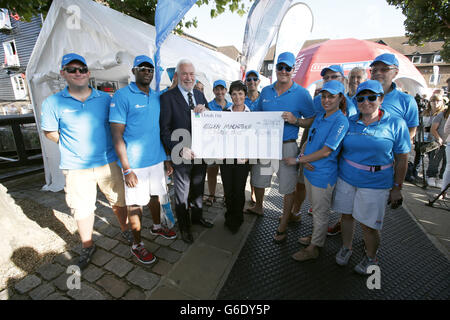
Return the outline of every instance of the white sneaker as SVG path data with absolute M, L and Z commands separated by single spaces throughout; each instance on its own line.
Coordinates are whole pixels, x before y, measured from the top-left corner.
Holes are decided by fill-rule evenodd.
M 436 186 L 436 178 L 432 177 L 428 178 L 427 179 L 427 183 L 429 186 L 434 187 Z

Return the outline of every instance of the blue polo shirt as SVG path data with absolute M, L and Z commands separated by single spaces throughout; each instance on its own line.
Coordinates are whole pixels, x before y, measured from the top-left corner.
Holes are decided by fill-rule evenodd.
M 308 138 L 304 154 L 307 155 L 311 154 L 323 148 L 323 146 L 327 146 L 333 150 L 329 156 L 310 163 L 314 166 L 314 170 L 312 171 L 305 169 L 304 174 L 310 183 L 316 187 L 323 188 L 327 188 L 328 184 L 332 186 L 336 183 L 337 179 L 338 165 L 338 157 L 341 147 L 341 143 L 348 129 L 349 124 L 347 119 L 341 111 L 342 110 L 338 110 L 334 113 L 325 119 L 325 111 L 317 115 L 309 130 Z
M 86 101 L 82 102 L 72 97 L 67 88 L 45 99 L 42 105 L 41 120 L 41 129 L 47 131 L 59 131 L 60 169 L 84 169 L 102 166 L 117 160 L 112 141 L 108 119 L 111 97 L 106 93 L 93 89 L 91 94 Z
M 312 99 L 308 91 L 296 83 L 294 82 L 292 86 L 285 92 L 279 96 L 278 95 L 275 89 L 276 82 L 271 85 L 264 87 L 261 92 L 257 106 L 253 111 L 274 111 L 291 112 L 295 117 L 311 118 L 315 116 L 313 103 Z M 294 139 L 298 138 L 299 127 L 285 122 L 283 134 L 283 141 Z
M 380 121 L 376 121 L 367 126 L 359 119 L 359 115 L 352 116 L 349 120 L 349 128 L 343 141 L 341 158 L 339 162 L 339 177 L 348 183 L 358 188 L 387 189 L 392 188 L 394 179 L 394 169 L 393 167 L 375 172 L 368 171 L 356 168 L 347 163 L 344 159 L 347 159 L 362 165 L 373 166 L 378 166 L 387 165 L 394 162 L 394 154 L 400 154 L 409 153 L 411 148 L 408 128 L 404 120 L 398 117 L 392 116 L 386 110 Z
M 419 125 L 418 111 L 418 107 L 416 102 L 414 98 L 410 95 L 402 92 L 396 89 L 396 84 L 393 82 L 392 84 L 393 90 L 387 94 L 384 95 L 384 99 L 382 104 L 382 108 L 388 112 L 393 116 L 397 116 L 405 120 L 408 128 L 415 127 Z
M 260 98 L 260 94 L 257 99 L 254 100 L 256 101 L 253 101 L 248 97 L 246 95 L 244 104 L 247 105 L 251 111 L 255 111 L 256 108 L 258 104 Z
M 119 90 L 115 93 L 111 102 L 109 122 L 122 124 L 126 125 L 123 136 L 126 146 L 127 155 L 129 162 L 131 168 L 142 168 L 155 165 L 165 160 L 166 156 L 160 137 L 160 127 L 159 123 L 160 111 L 160 107 L 159 94 L 150 89 L 149 95 L 141 91 L 134 81 L 129 85 Z
M 214 99 L 208 103 L 208 107 L 210 110 L 211 111 L 221 111 L 229 109 L 232 105 L 232 103 L 227 101 L 226 100 L 226 104 L 225 108 L 221 108 L 223 107 L 217 103 L 215 99 Z
M 347 118 L 348 118 L 358 113 L 358 110 L 356 105 L 352 98 L 348 97 L 347 93 L 345 95 L 347 110 L 347 115 L 346 113 Z M 316 113 L 317 114 L 321 113 L 325 111 L 321 103 L 321 94 L 319 94 L 313 99 L 314 105 L 314 109 Z

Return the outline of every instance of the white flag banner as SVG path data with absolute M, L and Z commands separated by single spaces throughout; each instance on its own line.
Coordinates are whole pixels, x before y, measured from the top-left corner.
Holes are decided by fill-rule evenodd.
M 282 145 L 284 125 L 284 121 L 281 116 L 283 112 L 234 112 L 206 111 L 198 114 L 191 112 L 192 130 L 192 150 L 197 158 L 210 159 L 276 159 L 280 160 L 282 157 Z
M 298 3 L 293 3 L 282 19 L 277 35 L 274 58 L 274 62 L 275 64 L 280 53 L 286 52 L 290 52 L 297 56 L 305 41 L 309 36 L 313 27 L 314 18 L 311 10 L 307 4 L 300 2 Z M 276 69 L 275 66 L 272 70 L 272 79 L 276 79 Z M 294 70 L 293 76 L 295 76 L 295 72 Z
M 256 0 L 249 12 L 246 25 L 243 43 L 243 58 L 240 63 L 248 70 L 260 70 L 261 66 L 270 46 L 279 28 L 279 26 L 284 15 L 289 8 L 293 0 L 279 0 L 275 1 L 271 0 Z

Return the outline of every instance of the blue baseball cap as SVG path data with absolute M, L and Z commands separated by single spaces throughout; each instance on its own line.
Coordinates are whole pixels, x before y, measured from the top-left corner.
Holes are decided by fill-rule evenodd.
M 356 91 L 356 95 L 365 90 L 367 90 L 371 91 L 375 93 L 380 93 L 384 94 L 384 91 L 382 86 L 380 82 L 376 80 L 367 80 L 359 85 Z
M 154 67 L 154 65 L 153 60 L 149 57 L 145 55 L 139 55 L 141 56 L 136 56 L 133 65 L 133 67 L 136 67 L 145 62 L 149 63 L 150 64 Z
M 389 53 L 385 53 L 376 57 L 370 65 L 371 67 L 374 63 L 378 62 L 382 62 L 386 64 L 387 65 L 394 65 L 398 67 L 399 65 L 399 63 L 397 59 L 394 54 Z
M 259 73 L 255 70 L 251 70 L 247 72 L 245 76 L 246 79 L 249 75 L 249 74 L 253 74 L 251 73 L 255 74 L 258 79 L 259 79 Z
M 322 76 L 324 76 L 327 70 L 330 70 L 334 72 L 338 72 L 341 73 L 342 76 L 344 76 L 344 72 L 341 66 L 342 65 L 330 65 L 330 66 L 323 69 L 322 70 L 320 74 Z
M 63 56 L 61 65 L 61 69 L 66 65 L 71 62 L 75 60 L 82 62 L 83 64 L 87 66 L 86 60 L 80 55 L 74 53 L 70 53 Z
M 226 82 L 223 80 L 216 80 L 213 84 L 213 89 L 218 86 L 224 86 L 222 87 L 227 88 L 226 86 Z
M 334 95 L 340 93 L 345 94 L 345 88 L 343 84 L 340 81 L 336 80 L 332 80 L 330 81 L 325 83 L 320 91 L 320 92 L 324 91 L 328 91 L 330 93 Z
M 289 66 L 289 67 L 293 67 L 295 64 L 295 60 L 296 62 L 295 56 L 290 52 L 282 52 L 278 57 L 277 64 L 283 63 Z

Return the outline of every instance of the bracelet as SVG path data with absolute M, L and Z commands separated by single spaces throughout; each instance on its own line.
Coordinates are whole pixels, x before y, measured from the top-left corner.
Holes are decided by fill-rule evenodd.
M 297 164 L 300 163 L 300 158 L 304 156 L 303 152 L 302 154 L 301 152 L 296 159 L 296 162 Z
M 124 170 L 123 172 L 124 177 L 125 176 L 131 173 L 132 171 L 131 167 L 130 169 Z
M 394 186 L 399 188 L 401 191 L 402 187 L 402 183 L 398 184 L 399 183 L 394 183 Z

